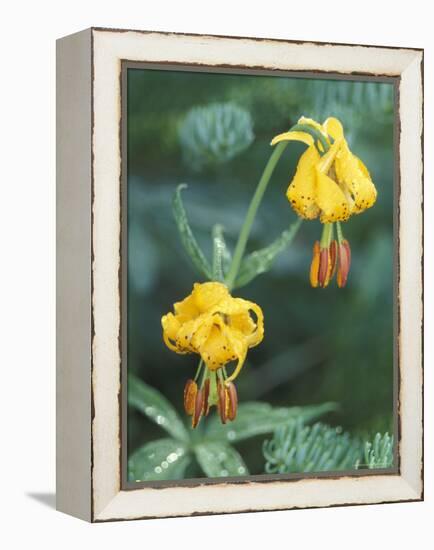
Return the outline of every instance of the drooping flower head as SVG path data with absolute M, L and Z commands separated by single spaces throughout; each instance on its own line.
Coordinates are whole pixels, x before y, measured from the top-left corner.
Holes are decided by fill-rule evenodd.
M 309 220 L 319 218 L 324 225 L 321 241 L 315 242 L 311 271 L 311 286 L 326 287 L 333 276 L 336 266 L 338 286 L 345 286 L 350 266 L 351 255 L 348 241 L 344 239 L 340 222 L 346 222 L 353 214 L 358 214 L 373 206 L 376 200 L 377 192 L 368 170 L 361 160 L 350 151 L 342 125 L 338 119 L 330 117 L 322 125 L 311 119 L 302 117 L 296 126 L 306 129 L 286 132 L 275 137 L 270 144 L 291 140 L 301 141 L 309 146 L 299 159 L 295 175 L 287 190 L 287 197 L 292 207 L 299 216 Z M 333 238 L 334 228 L 333 223 L 337 228 L 337 242 Z
M 162 317 L 163 338 L 168 348 L 179 354 L 196 353 L 202 358 L 194 380 L 188 380 L 184 392 L 184 404 L 186 412 L 192 416 L 192 424 L 195 428 L 203 414 L 208 414 L 210 406 L 217 405 L 222 423 L 235 418 L 237 407 L 237 395 L 233 381 L 238 375 L 245 361 L 248 349 L 257 345 L 262 341 L 264 333 L 263 316 L 261 308 L 255 303 L 239 298 L 233 298 L 224 284 L 217 282 L 195 283 L 191 294 L 182 301 L 174 304 L 174 313 L 170 312 Z M 229 376 L 225 368 L 231 364 L 235 365 L 232 372 Z

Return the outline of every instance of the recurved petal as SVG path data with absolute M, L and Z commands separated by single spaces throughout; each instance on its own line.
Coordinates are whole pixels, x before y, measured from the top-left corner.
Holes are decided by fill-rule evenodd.
M 236 353 L 232 346 L 231 342 L 228 338 L 221 319 L 216 316 L 215 320 L 209 332 L 208 337 L 204 343 L 198 347 L 198 351 L 206 364 L 209 370 L 214 371 L 234 358 L 236 358 Z
M 228 383 L 234 380 L 238 375 L 244 364 L 247 353 L 248 346 L 244 335 L 233 329 L 232 330 L 227 327 L 226 326 L 225 330 L 227 338 L 235 357 L 237 360 L 237 364 L 232 374 L 227 378 L 226 382 Z
M 249 316 L 251 310 L 256 317 L 255 326 L 254 330 L 247 336 L 247 344 L 249 348 L 254 347 L 260 343 L 263 339 L 264 335 L 264 316 L 261 308 L 256 304 L 252 302 L 249 302 Z
M 231 315 L 230 320 L 231 327 L 235 328 L 241 332 L 245 335 L 249 335 L 256 330 L 256 324 L 248 310 Z
M 166 333 L 168 337 L 174 340 L 176 339 L 179 330 L 181 326 L 181 324 L 177 318 L 171 313 L 167 313 L 169 314 L 163 316 L 161 320 L 162 327 L 164 332 Z
M 171 350 L 179 354 L 185 354 L 189 352 L 187 350 L 178 348 L 175 341 L 171 340 L 165 332 L 163 332 L 163 339 L 167 347 Z
M 361 160 L 361 159 L 356 156 L 356 155 L 352 155 L 357 159 L 358 163 L 358 165 L 364 176 L 365 176 L 371 180 L 372 182 L 372 179 L 368 170 L 366 166 Z
M 351 153 L 348 147 L 344 146 L 336 157 L 335 164 L 335 169 L 338 180 L 347 186 L 354 200 L 353 213 L 359 213 L 372 206 L 376 202 L 377 192 L 375 186 L 370 177 L 368 170 L 360 159 Z
M 320 155 L 314 146 L 307 149 L 300 157 L 294 177 L 287 190 L 287 198 L 293 208 L 299 216 L 308 219 L 313 219 L 318 216 L 319 210 L 315 202 L 316 190 L 316 165 L 320 159 Z
M 171 313 L 170 313 L 162 317 L 161 321 L 163 330 L 163 339 L 168 348 L 178 353 L 182 354 L 187 352 L 178 348 L 177 343 L 177 338 L 181 325 L 176 317 Z
M 195 305 L 200 313 L 208 312 L 222 300 L 230 296 L 227 288 L 224 284 L 217 282 L 208 282 L 204 283 L 195 283 L 191 297 L 192 296 Z
M 204 341 L 208 336 L 209 332 L 212 325 L 212 321 L 211 317 L 203 313 L 202 315 L 186 322 L 181 325 L 177 333 L 176 342 L 178 348 L 185 349 L 186 351 L 195 352 L 197 349 L 197 343 L 201 337 Z
M 196 307 L 194 299 L 191 294 L 182 301 L 174 304 L 174 308 L 175 314 L 181 323 L 185 322 L 198 316 L 199 314 L 198 308 Z
M 336 182 L 325 174 L 317 170 L 317 188 L 316 201 L 321 211 L 321 222 L 326 223 L 330 222 L 343 221 L 347 220 L 350 214 L 350 207 L 343 192 Z
M 284 141 L 297 141 L 302 142 L 309 146 L 314 146 L 314 139 L 312 135 L 306 132 L 298 131 L 289 131 L 276 136 L 272 139 L 271 144 L 273 146 L 278 143 Z
M 239 298 L 234 298 L 230 297 L 219 304 L 218 311 L 228 318 L 226 324 L 231 328 L 236 330 L 246 336 L 249 347 L 253 347 L 262 341 L 264 332 L 264 318 L 262 310 L 258 305 L 253 302 Z
M 357 161 L 359 169 L 363 176 L 360 180 L 357 180 L 358 186 L 357 193 L 357 197 L 355 201 L 356 212 L 360 212 L 364 210 L 373 206 L 376 201 L 377 195 L 377 191 L 375 185 L 372 181 L 370 174 L 363 162 L 357 157 L 355 157 Z
M 340 138 L 344 138 L 344 131 L 343 127 L 341 123 L 336 117 L 330 117 L 326 119 L 323 125 L 326 132 L 329 135 L 335 140 Z
M 244 313 L 248 311 L 250 302 L 247 301 L 241 298 L 235 298 L 229 295 L 228 297 L 221 300 L 212 310 L 213 313 L 218 313 L 230 316 Z

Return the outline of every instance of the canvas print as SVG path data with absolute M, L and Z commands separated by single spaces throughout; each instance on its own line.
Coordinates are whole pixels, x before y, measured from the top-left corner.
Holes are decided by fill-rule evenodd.
M 126 113 L 122 131 L 127 148 L 125 246 L 122 257 L 126 264 L 124 312 L 127 324 L 123 369 L 127 369 L 126 440 L 126 479 L 130 484 L 266 476 L 292 476 L 344 472 L 356 475 L 396 468 L 395 345 L 394 225 L 396 104 L 394 84 L 384 81 L 257 74 L 231 74 L 139 66 L 127 68 L 125 83 Z

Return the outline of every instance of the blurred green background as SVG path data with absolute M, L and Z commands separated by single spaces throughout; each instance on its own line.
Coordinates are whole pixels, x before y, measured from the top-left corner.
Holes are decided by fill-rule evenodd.
M 341 408 L 324 419 L 359 436 L 393 430 L 393 249 L 394 93 L 392 84 L 366 82 L 137 69 L 128 69 L 127 91 L 128 189 L 128 369 L 164 395 L 182 415 L 184 382 L 195 374 L 197 356 L 178 356 L 164 347 L 160 317 L 191 292 L 193 282 L 203 280 L 197 276 L 181 245 L 171 210 L 172 196 L 177 185 L 184 181 L 190 187 L 182 194 L 190 223 L 204 251 L 211 253 L 210 227 L 217 222 L 224 224 L 228 244 L 233 248 L 253 191 L 272 150 L 269 144 L 273 136 L 290 128 L 302 114 L 321 122 L 331 115 L 342 120 L 351 150 L 365 162 L 378 189 L 378 200 L 373 208 L 343 224 L 345 237 L 351 242 L 353 261 L 347 287 L 339 290 L 334 282 L 326 289 L 311 289 L 308 276 L 313 242 L 320 238 L 321 224 L 317 221 L 304 222 L 291 246 L 278 257 L 271 271 L 234 293 L 261 305 L 265 316 L 265 337 L 261 345 L 250 351 L 237 385 L 240 402 L 258 400 L 281 406 L 307 405 L 336 400 Z M 304 145 L 293 143 L 287 148 L 273 176 L 253 228 L 247 251 L 267 245 L 296 219 L 284 195 Z M 128 452 L 163 435 L 159 428 L 130 407 L 128 414 Z M 236 128 L 228 118 L 229 141 L 223 139 L 215 127 L 197 107 L 210 107 L 218 112 L 217 102 L 248 113 Z M 252 474 L 265 471 L 260 438 L 245 441 L 237 446 Z M 192 465 L 188 477 L 199 475 Z M 240 145 L 234 157 L 227 153 Z

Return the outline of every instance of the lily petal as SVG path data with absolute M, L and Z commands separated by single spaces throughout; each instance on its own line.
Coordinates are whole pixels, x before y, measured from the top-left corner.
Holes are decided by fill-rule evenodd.
M 256 316 L 256 327 L 254 331 L 247 337 L 247 343 L 249 347 L 254 347 L 258 345 L 263 339 L 264 335 L 264 318 L 262 310 L 258 305 L 252 302 L 249 302 L 249 311 L 253 311 Z
M 216 317 L 210 331 L 207 339 L 204 344 L 198 347 L 201 356 L 208 368 L 212 371 L 216 370 L 237 356 L 236 350 L 233 349 L 232 343 L 229 338 L 223 322 L 220 318 Z
M 199 311 L 195 303 L 194 297 L 191 294 L 182 301 L 174 303 L 174 308 L 175 314 L 180 323 L 182 323 L 194 318 L 199 315 Z
M 271 142 L 272 147 L 273 146 L 278 143 L 284 141 L 299 141 L 304 143 L 309 146 L 314 146 L 314 139 L 312 135 L 306 132 L 298 131 L 289 131 L 275 136 Z
M 343 127 L 341 123 L 336 117 L 330 117 L 326 119 L 323 125 L 326 132 L 329 135 L 335 140 L 342 138 L 344 138 L 344 131 Z
M 244 364 L 247 353 L 248 347 L 245 337 L 240 332 L 233 329 L 229 329 L 229 327 L 225 327 L 226 336 L 234 353 L 234 355 L 238 361 L 233 372 L 226 380 L 226 384 L 233 381 L 238 375 L 242 368 Z
M 326 223 L 347 220 L 350 214 L 350 208 L 344 193 L 335 181 L 317 169 L 317 188 L 316 201 L 321 211 L 321 222 Z
M 320 159 L 320 155 L 314 146 L 310 146 L 300 157 L 294 177 L 287 190 L 287 198 L 293 208 L 300 217 L 307 219 L 313 219 L 318 216 L 319 210 L 315 202 L 316 188 L 316 165 Z
M 375 186 L 370 177 L 368 170 L 360 159 L 351 153 L 350 149 L 345 144 L 341 149 L 335 160 L 335 169 L 338 180 L 347 186 L 353 197 L 354 201 L 353 213 L 359 213 L 370 207 L 375 203 L 377 196 L 377 192 Z
M 179 321 L 172 313 L 167 313 L 169 314 L 163 316 L 161 320 L 163 331 L 163 339 L 168 348 L 175 352 L 179 354 L 184 354 L 188 352 L 179 348 L 177 344 L 177 338 L 181 325 Z
M 194 301 L 194 303 L 200 313 L 207 312 L 222 300 L 230 296 L 227 287 L 218 282 L 208 282 L 204 283 L 195 283 L 193 289 L 191 296 Z

